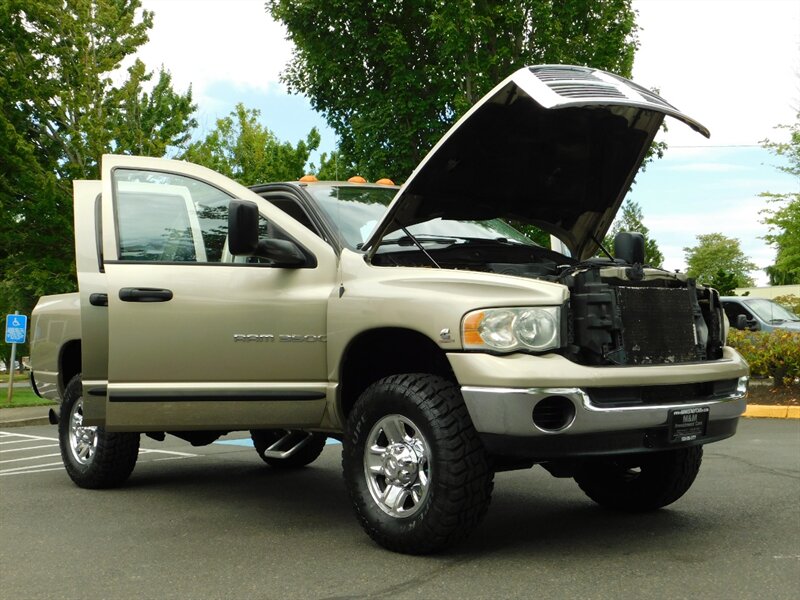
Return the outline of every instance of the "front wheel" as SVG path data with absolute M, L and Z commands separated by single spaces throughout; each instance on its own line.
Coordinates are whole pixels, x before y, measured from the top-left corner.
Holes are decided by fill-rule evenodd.
M 109 433 L 103 427 L 83 426 L 83 404 L 81 375 L 79 374 L 71 379 L 65 390 L 58 430 L 61 455 L 68 475 L 78 487 L 94 489 L 117 487 L 131 475 L 137 461 L 140 441 L 138 433 Z
M 493 483 L 493 474 L 488 457 L 474 428 L 456 385 L 440 377 L 424 374 L 407 374 L 384 378 L 370 386 L 361 396 L 351 411 L 343 447 L 343 467 L 345 482 L 359 521 L 373 540 L 390 550 L 412 554 L 423 554 L 439 550 L 467 536 L 479 523 L 488 509 Z
M 694 482 L 701 464 L 703 451 L 702 445 L 686 448 L 628 456 L 589 460 L 580 467 L 574 478 L 584 493 L 601 506 L 613 509 L 634 512 L 654 510 L 673 503 L 685 494 Z

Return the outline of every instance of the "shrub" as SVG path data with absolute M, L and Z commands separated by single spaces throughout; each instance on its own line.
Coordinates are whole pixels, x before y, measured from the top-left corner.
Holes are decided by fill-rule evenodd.
M 743 356 L 750 366 L 751 375 L 763 377 L 773 377 L 776 386 L 787 385 L 791 384 L 795 379 L 800 378 L 800 333 L 781 330 L 776 330 L 772 332 L 762 332 L 742 331 L 731 329 L 728 335 L 727 343 L 734 348 Z

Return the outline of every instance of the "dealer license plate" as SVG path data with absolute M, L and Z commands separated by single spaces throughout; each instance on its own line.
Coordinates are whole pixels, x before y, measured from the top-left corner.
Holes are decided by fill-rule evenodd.
M 710 407 L 696 407 L 671 410 L 669 414 L 670 441 L 674 443 L 693 441 L 706 435 Z

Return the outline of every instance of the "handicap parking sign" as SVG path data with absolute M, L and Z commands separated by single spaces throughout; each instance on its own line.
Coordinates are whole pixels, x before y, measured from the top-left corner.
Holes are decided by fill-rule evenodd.
M 26 339 L 27 323 L 28 316 L 20 315 L 10 314 L 6 318 L 5 342 L 9 344 L 20 344 L 25 343 Z

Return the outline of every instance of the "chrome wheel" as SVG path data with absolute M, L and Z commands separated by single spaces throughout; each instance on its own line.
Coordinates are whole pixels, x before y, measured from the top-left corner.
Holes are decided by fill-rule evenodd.
M 80 397 L 74 404 L 70 415 L 69 430 L 69 446 L 72 455 L 77 462 L 82 465 L 87 465 L 92 461 L 96 452 L 98 440 L 97 433 L 97 427 L 91 426 L 83 426 L 83 401 Z
M 372 427 L 364 447 L 364 469 L 368 488 L 373 500 L 382 511 L 393 517 L 406 518 L 413 516 L 424 504 L 430 485 L 430 447 L 419 429 L 409 418 L 393 413 L 382 418 Z

